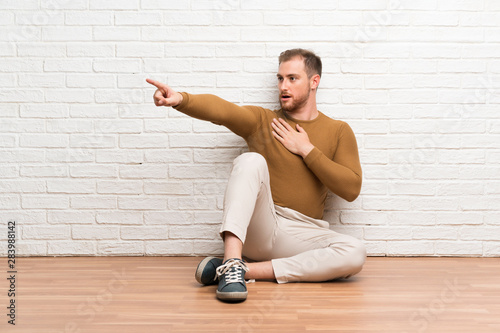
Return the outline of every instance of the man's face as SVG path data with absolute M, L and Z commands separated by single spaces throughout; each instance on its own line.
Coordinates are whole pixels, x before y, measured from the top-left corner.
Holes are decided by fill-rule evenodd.
M 311 90 L 311 86 L 310 81 L 305 70 L 304 60 L 300 57 L 296 57 L 280 64 L 277 76 L 280 101 L 280 104 L 283 111 L 294 112 L 307 104 Z

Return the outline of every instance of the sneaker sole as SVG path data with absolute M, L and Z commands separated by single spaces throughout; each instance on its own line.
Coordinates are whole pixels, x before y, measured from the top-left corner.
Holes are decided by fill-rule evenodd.
M 216 257 L 207 257 L 201 261 L 198 266 L 195 273 L 195 278 L 197 282 L 203 285 L 207 285 L 207 283 L 203 283 L 201 280 L 203 271 L 210 260 L 214 259 Z
M 246 300 L 248 293 L 248 291 L 242 292 L 219 292 L 217 289 L 216 294 L 216 295 L 219 300 L 237 302 Z

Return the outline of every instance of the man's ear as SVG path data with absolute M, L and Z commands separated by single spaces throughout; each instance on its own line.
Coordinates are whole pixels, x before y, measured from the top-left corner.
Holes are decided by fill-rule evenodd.
M 316 90 L 319 85 L 320 81 L 320 77 L 319 74 L 316 74 L 312 76 L 310 80 L 311 90 Z

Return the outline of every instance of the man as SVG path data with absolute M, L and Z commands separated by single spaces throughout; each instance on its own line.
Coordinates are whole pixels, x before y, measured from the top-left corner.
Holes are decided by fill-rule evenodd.
M 147 78 L 147 82 L 158 88 L 154 94 L 154 101 L 157 106 L 170 106 L 190 116 L 225 126 L 246 140 L 250 152 L 241 155 L 235 159 L 225 194 L 223 221 L 220 233 L 224 241 L 224 260 L 211 257 L 206 258 L 198 265 L 195 275 L 198 282 L 206 284 L 218 283 L 217 298 L 224 301 L 244 301 L 247 297 L 246 279 L 270 279 L 282 283 L 297 281 L 324 281 L 352 276 L 360 271 L 365 261 L 366 253 L 363 245 L 358 239 L 329 230 L 329 223 L 321 220 L 328 189 L 337 195 L 349 201 L 356 199 L 360 192 L 362 177 L 356 140 L 351 128 L 344 122 L 331 119 L 316 109 L 316 93 L 320 81 L 322 66 L 320 58 L 310 51 L 299 49 L 283 51 L 279 58 L 279 69 L 277 75 L 281 109 L 275 111 L 255 106 L 238 106 L 212 95 L 195 95 L 177 92 L 165 84 Z M 242 259 L 242 254 L 253 262 L 246 263 Z

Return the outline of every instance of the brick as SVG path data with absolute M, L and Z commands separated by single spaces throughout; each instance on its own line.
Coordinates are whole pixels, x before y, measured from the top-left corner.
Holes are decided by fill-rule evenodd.
M 414 13 L 412 19 L 413 25 L 418 26 L 458 26 L 459 24 L 460 17 L 458 13 L 426 12 L 422 12 L 418 13 Z
M 388 214 L 385 212 L 370 212 L 348 211 L 341 211 L 340 216 L 340 222 L 345 225 L 382 225 L 387 224 L 388 218 Z
M 20 175 L 23 177 L 67 177 L 68 173 L 68 167 L 64 165 L 23 165 L 20 170 Z
M 412 230 L 408 228 L 404 227 L 396 227 L 392 226 L 390 227 L 374 226 L 364 227 L 364 239 L 369 240 L 407 240 L 412 238 Z
M 379 91 L 371 91 L 367 90 L 361 91 L 357 91 L 351 90 L 353 91 L 346 91 L 342 92 L 341 98 L 343 103 L 348 104 L 386 104 L 388 101 L 388 97 L 386 93 L 382 93 Z
M 70 144 L 69 142 L 71 148 L 114 148 L 117 144 L 117 140 L 115 136 L 102 134 L 101 135 L 95 134 L 97 135 L 81 134 L 83 135 L 77 134 L 71 134 L 70 137 Z
M 114 178 L 118 176 L 118 171 L 115 166 L 86 164 L 79 164 L 75 165 L 70 165 L 70 176 L 77 178 Z
M 94 98 L 93 92 L 91 90 L 83 89 L 47 89 L 45 92 L 45 102 L 66 103 L 89 103 L 93 102 Z
M 193 214 L 192 212 L 172 210 L 173 211 L 160 211 L 162 212 L 148 211 L 144 212 L 144 220 L 145 224 L 163 224 L 167 225 L 184 224 L 192 224 L 193 220 Z
M 218 224 L 218 225 L 222 222 L 223 218 L 223 214 L 222 211 L 207 211 L 205 212 L 201 211 L 197 211 L 199 212 L 195 212 L 194 221 L 195 223 L 214 224 Z
M 21 105 L 20 110 L 20 116 L 23 118 L 64 118 L 68 117 L 69 113 L 69 105 L 54 104 L 46 103 L 42 104 L 25 104 Z
M 490 241 L 492 242 L 483 242 L 483 256 L 494 257 L 498 257 L 500 253 L 500 242 Z
M 48 226 L 38 225 L 36 226 L 23 226 L 22 231 L 22 235 L 23 239 L 48 240 L 64 240 L 69 238 L 70 232 L 70 226 Z
M 483 214 L 474 212 L 467 212 L 462 211 L 458 212 L 437 212 L 436 217 L 437 222 L 442 225 L 477 225 L 483 223 Z
M 48 219 L 48 223 L 53 224 L 91 224 L 95 223 L 95 213 L 91 211 L 71 211 L 65 210 L 63 211 L 50 211 L 47 213 Z
M 44 71 L 49 72 L 90 72 L 92 68 L 92 63 L 90 59 L 53 59 L 53 60 L 49 59 L 44 61 Z
M 29 256 L 46 256 L 47 254 L 47 241 L 29 241 L 23 240 L 22 244 L 23 245 L 19 247 L 17 254 L 19 255 L 28 257 Z
M 189 182 L 170 182 L 157 181 L 153 182 L 144 182 L 144 193 L 149 194 L 154 194 L 175 195 L 191 195 L 193 191 L 192 190 L 192 184 Z
M 18 209 L 20 208 L 19 203 L 19 196 L 10 194 L 7 196 L 0 195 L 0 207 L 2 210 L 11 209 Z M 21 200 L 25 199 L 23 197 Z
M 111 57 L 115 56 L 115 46 L 108 43 L 100 42 L 85 43 L 73 42 L 66 43 L 67 53 L 68 57 L 97 57 L 95 58 L 104 57 Z
M 192 131 L 193 125 L 193 121 L 190 119 L 169 119 L 167 120 L 145 120 L 145 132 L 160 133 L 188 133 Z
M 146 241 L 145 244 L 146 249 L 145 252 L 148 255 L 191 255 L 193 252 L 193 241 L 187 240 L 169 240 L 165 241 Z
M 129 212 L 113 211 L 108 212 L 98 212 L 96 216 L 97 223 L 102 224 L 113 224 L 124 225 L 143 224 L 143 213 L 139 212 Z
M 43 101 L 43 93 L 38 90 L 24 90 L 18 89 L 14 90 L 8 89 L 3 89 L 0 92 L 0 102 L 17 103 L 21 103 L 32 102 L 39 103 Z
M 57 27 L 53 27 L 49 26 L 47 27 L 42 27 L 42 34 L 41 36 L 43 41 L 67 41 L 71 42 L 78 41 L 92 41 L 92 31 L 91 27 L 77 27 L 71 26 Z
M 71 200 L 71 208 L 78 209 L 112 209 L 117 207 L 117 201 L 116 197 L 112 196 L 106 196 L 100 195 L 102 196 L 93 195 L 95 196 L 88 195 L 84 196 L 72 196 L 70 202 Z
M 128 226 L 124 226 L 120 228 L 120 235 L 121 239 L 126 240 L 159 240 L 168 239 L 168 227 L 150 226 L 142 226 L 138 227 Z
M 139 194 L 143 193 L 143 181 L 134 181 L 122 180 L 116 181 L 106 180 L 102 180 L 97 182 L 97 193 L 102 194 Z
M 86 226 L 72 225 L 71 235 L 73 240 L 96 240 L 119 239 L 119 227 L 115 226 L 95 226 L 97 225 Z
M 137 41 L 141 39 L 141 31 L 138 27 L 116 26 L 97 26 L 93 28 L 93 36 L 94 40 L 99 41 L 107 41 L 111 42 L 118 41 Z
M 76 25 L 87 26 L 85 25 L 100 26 L 98 25 L 108 26 L 113 24 L 113 16 L 111 12 L 107 12 L 89 11 L 85 12 L 76 11 L 72 12 L 67 12 L 65 15 L 65 24 L 70 26 L 72 25 Z
M 45 73 L 43 74 L 19 74 L 19 86 L 24 87 L 35 87 L 60 88 L 65 87 L 65 75 L 61 73 L 62 74 L 51 74 Z
M 112 255 L 119 256 L 117 255 L 128 256 L 134 256 L 139 255 L 141 256 L 145 254 L 144 246 L 144 242 L 140 241 L 141 242 L 125 241 L 118 241 L 115 240 L 111 241 L 97 241 L 97 252 L 99 255 L 108 256 Z
M 117 43 L 116 54 L 119 57 L 135 57 L 133 58 L 144 57 L 150 58 L 159 57 L 163 57 L 164 53 L 164 46 L 159 43 L 132 43 Z
M 3 164 L 5 165 L 0 165 L 0 178 L 14 178 L 19 176 L 19 168 L 18 166 Z
M 187 210 L 207 210 L 216 208 L 216 202 L 214 198 L 208 197 L 193 197 L 174 197 L 168 199 L 168 206 L 170 209 Z
M 92 132 L 93 127 L 91 121 L 85 120 L 71 120 L 65 119 L 63 120 L 59 119 L 54 120 L 47 120 L 46 122 L 47 132 L 52 133 L 69 133 L 67 134 L 74 133 L 88 133 Z
M 106 59 L 95 59 L 93 63 L 93 68 L 95 72 L 120 73 L 132 73 L 141 71 L 141 64 L 139 60 L 131 59 L 116 59 L 112 60 Z
M 216 175 L 216 170 L 214 170 L 213 166 L 207 165 L 184 165 L 180 164 L 178 165 L 169 165 L 168 172 L 170 178 L 179 179 L 197 179 L 201 174 L 205 178 L 214 178 Z
M 171 226 L 169 231 L 169 235 L 171 239 L 180 239 L 178 238 L 187 239 L 219 239 L 218 228 L 217 226 L 201 225 L 191 225 L 187 226 Z
M 19 1 L 9 0 L 4 0 L 0 5 L 0 9 L 13 9 L 30 10 L 34 10 L 39 9 L 38 1 L 36 0 L 28 0 L 20 2 Z
M 457 183 L 446 183 L 437 185 L 437 190 L 436 194 L 439 196 L 448 196 L 452 195 L 456 196 L 461 195 L 478 195 L 484 193 L 484 185 L 479 183 L 467 183 L 464 181 Z
M 405 212 L 389 212 L 388 217 L 389 224 L 394 225 L 433 225 L 441 223 L 441 219 L 436 217 L 436 212 L 409 211 Z M 452 213 L 446 212 L 439 212 L 440 217 L 447 216 Z
M 430 196 L 434 195 L 436 191 L 435 188 L 435 183 L 423 182 L 409 182 L 399 181 L 397 182 L 392 182 L 389 186 L 389 194 L 394 195 L 413 195 Z
M 368 74 L 380 74 L 387 73 L 389 68 L 389 63 L 385 60 L 349 60 L 341 63 L 341 69 L 342 73 L 346 73 L 361 74 L 359 73 Z
M 417 211 L 421 210 L 426 211 L 455 211 L 459 209 L 459 201 L 456 199 L 429 198 L 428 197 L 424 198 L 419 197 L 415 197 L 412 201 L 412 210 L 417 210 Z
M 464 196 L 459 199 L 461 209 L 468 211 L 491 211 L 498 210 L 498 204 L 500 197 L 496 196 L 490 196 L 478 195 L 476 196 Z
M 458 230 L 454 227 L 449 227 L 427 226 L 422 227 L 416 227 L 412 228 L 413 239 L 424 240 L 456 240 L 458 235 Z
M 190 8 L 190 4 L 187 2 L 181 2 L 174 0 L 141 0 L 141 9 L 166 10 L 186 10 Z M 203 9 L 207 8 L 197 8 L 197 6 L 200 6 L 201 0 L 200 3 L 192 3 L 192 10 Z
M 22 225 L 37 225 L 46 224 L 47 220 L 47 215 L 46 211 L 36 210 L 24 210 L 18 209 L 20 210 L 4 210 L 0 211 L 0 219 L 3 221 L 22 221 Z
M 95 104 L 77 105 L 70 105 L 70 116 L 73 118 L 116 118 L 118 114 L 117 108 L 110 107 L 109 105 L 93 105 Z
M 362 200 L 362 208 L 368 210 L 386 210 L 390 211 L 405 210 L 409 210 L 411 206 L 411 201 L 405 198 L 383 197 L 375 197 L 371 196 L 369 197 L 365 196 Z
M 167 173 L 168 171 L 167 166 L 162 165 L 146 164 L 141 165 L 124 165 L 120 166 L 119 174 L 121 178 L 132 179 L 163 179 L 167 178 Z
M 212 255 L 223 256 L 224 252 L 224 248 L 223 243 L 221 240 L 213 241 L 206 241 L 200 240 L 195 242 L 194 243 L 194 247 L 193 252 L 195 255 L 199 255 L 203 256 Z
M 462 11 L 476 11 L 483 10 L 483 5 L 481 2 L 470 0 L 462 0 L 458 1 L 454 0 L 439 0 L 438 3 L 437 9 L 439 10 Z
M 10 27 L 4 26 L 0 26 L 0 41 L 15 42 L 32 42 L 39 41 L 41 37 L 42 32 L 40 27 L 32 26 L 8 26 Z
M 145 150 L 145 161 L 152 163 L 179 163 L 183 164 L 187 163 L 192 162 L 192 154 L 191 150 L 185 149 L 177 149 L 161 150 L 155 149 L 157 150 Z
M 126 196 L 122 196 L 118 198 L 118 208 L 126 210 L 165 210 L 167 207 L 167 200 L 163 198 L 149 197 L 130 196 L 124 197 Z
M 73 180 L 75 179 L 68 180 L 64 180 L 61 179 L 57 180 L 47 180 L 47 192 L 51 193 L 82 194 L 88 194 L 95 193 L 95 187 L 96 189 L 95 181 L 91 180 Z
M 95 255 L 96 252 L 95 247 L 95 243 L 90 241 L 76 241 L 73 240 L 69 241 L 54 241 L 48 242 L 47 255 L 64 256 L 75 256 L 79 255 L 84 256 L 88 256 Z
M 115 164 L 116 163 L 120 164 L 139 163 L 144 163 L 143 151 L 127 150 L 97 150 L 95 160 L 98 163 L 111 163 Z
M 460 167 L 460 178 L 464 180 L 473 179 L 485 179 L 489 180 L 500 179 L 500 166 L 482 167 L 478 168 L 477 166 L 468 166 L 464 165 Z
M 397 256 L 403 255 L 408 256 L 429 255 L 433 255 L 435 251 L 434 248 L 434 242 L 430 241 L 419 241 L 412 240 L 408 241 L 391 241 L 387 242 L 387 254 L 390 255 L 399 255 Z
M 90 150 L 80 149 L 70 149 L 72 150 L 64 149 L 51 149 L 50 151 L 46 152 L 45 157 L 47 162 L 54 163 L 60 162 L 69 163 L 76 163 L 74 162 L 83 163 L 95 162 L 94 152 Z
M 115 25 L 135 25 L 139 26 L 154 25 L 162 25 L 162 12 L 141 11 L 143 12 L 125 12 L 115 11 L 114 13 Z M 144 0 L 141 4 L 144 5 Z
M 121 134 L 119 140 L 119 146 L 122 148 L 168 148 L 168 137 L 165 135 L 158 135 L 150 134 L 146 135 L 140 134 L 135 135 L 133 134 Z
M 464 256 L 462 255 L 476 256 L 481 255 L 483 251 L 481 242 L 475 242 L 453 241 L 436 241 L 435 247 L 437 255 L 445 255 Z
M 182 11 L 166 11 L 163 13 L 164 23 L 165 25 L 182 26 L 210 26 L 213 21 L 212 15 L 207 14 L 207 12 L 203 11 L 192 11 L 188 12 Z
M 111 75 L 81 74 L 74 74 L 66 78 L 66 83 L 67 87 L 78 88 L 112 88 L 115 84 L 115 78 Z
M 387 2 L 380 0 L 339 0 L 338 9 L 341 10 L 383 10 L 387 9 Z
M 0 193 L 10 193 L 8 192 L 17 193 L 42 193 L 46 191 L 45 181 L 31 180 L 17 179 L 15 180 L 7 180 L 0 182 Z

